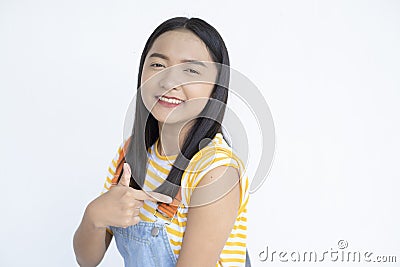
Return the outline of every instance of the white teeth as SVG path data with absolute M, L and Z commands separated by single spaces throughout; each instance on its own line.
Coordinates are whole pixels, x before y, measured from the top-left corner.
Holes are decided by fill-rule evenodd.
M 183 101 L 175 99 L 171 99 L 164 97 L 161 96 L 159 99 L 166 102 L 175 104 L 179 104 L 183 102 Z

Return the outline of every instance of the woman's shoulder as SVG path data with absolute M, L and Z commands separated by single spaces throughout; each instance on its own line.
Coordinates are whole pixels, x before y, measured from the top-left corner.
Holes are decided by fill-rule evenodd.
M 222 166 L 229 166 L 233 167 L 238 170 L 241 175 L 244 174 L 244 166 L 243 162 L 239 156 L 234 150 L 226 141 L 221 133 L 217 133 L 213 139 L 204 147 L 197 152 L 192 158 L 189 163 L 183 176 L 187 176 L 187 182 L 193 186 L 197 184 L 201 179 L 206 174 L 217 167 Z
M 188 168 L 193 170 L 194 169 L 198 170 L 199 169 L 204 169 L 214 163 L 219 162 L 223 160 L 230 160 L 232 165 L 237 168 L 243 168 L 243 162 L 239 156 L 234 150 L 227 142 L 222 134 L 223 133 L 217 133 L 213 139 L 204 147 L 197 152 L 193 157 L 189 163 Z
M 217 170 L 218 167 L 225 166 L 232 167 L 238 171 L 240 186 L 240 203 L 241 211 L 243 208 L 243 204 L 247 203 L 248 192 L 249 188 L 249 181 L 245 171 L 245 167 L 241 159 L 231 146 L 226 141 L 221 133 L 217 133 L 215 137 L 204 147 L 196 153 L 190 162 L 186 170 L 182 176 L 183 196 L 184 203 L 187 204 L 191 202 L 191 196 L 194 190 L 207 175 Z M 230 169 L 227 173 L 232 173 Z M 220 171 L 225 169 L 223 167 Z

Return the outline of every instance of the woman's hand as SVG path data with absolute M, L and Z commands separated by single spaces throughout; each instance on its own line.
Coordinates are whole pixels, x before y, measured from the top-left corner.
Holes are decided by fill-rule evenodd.
M 126 228 L 126 227 L 137 224 L 140 220 L 139 213 L 140 208 L 143 206 L 145 200 L 166 202 L 167 203 L 171 203 L 172 199 L 171 197 L 155 192 L 147 192 L 129 187 L 129 185 L 131 174 L 131 170 L 128 163 L 124 163 L 122 176 L 118 184 L 111 187 L 109 191 L 101 195 L 92 201 L 87 207 L 86 212 L 89 219 L 95 228 L 104 228 L 107 226 L 113 226 Z

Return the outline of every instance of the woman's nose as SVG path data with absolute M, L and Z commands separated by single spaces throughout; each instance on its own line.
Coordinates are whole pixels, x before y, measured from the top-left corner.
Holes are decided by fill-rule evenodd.
M 163 89 L 168 90 L 178 87 L 178 84 L 172 79 L 166 78 L 164 78 L 160 80 L 160 85 Z
M 182 77 L 180 77 L 180 74 L 177 68 L 172 67 L 168 68 L 156 75 L 160 75 L 159 83 L 161 87 L 167 90 L 173 89 L 178 87 L 182 84 L 181 79 L 182 81 Z

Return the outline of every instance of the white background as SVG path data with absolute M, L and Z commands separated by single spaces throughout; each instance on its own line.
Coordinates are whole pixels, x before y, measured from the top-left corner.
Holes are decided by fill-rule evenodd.
M 245 74 L 260 88 L 268 103 L 274 118 L 277 139 L 274 163 L 266 181 L 258 191 L 250 196 L 248 246 L 253 266 L 343 266 L 340 262 L 307 263 L 279 262 L 276 257 L 263 262 L 258 259 L 259 254 L 267 245 L 270 251 L 337 251 L 337 242 L 343 238 L 349 243 L 348 251 L 369 251 L 377 255 L 395 255 L 400 263 L 399 169 L 400 133 L 399 121 L 400 107 L 400 1 L 249 1 L 239 4 L 228 1 L 10 1 L 1 0 L 0 5 L 0 108 L 1 124 L 0 153 L 2 190 L 0 266 L 76 266 L 72 245 L 72 238 L 88 202 L 97 197 L 103 186 L 108 166 L 122 138 L 124 116 L 136 87 L 139 59 L 145 42 L 155 27 L 168 18 L 178 16 L 200 17 L 215 27 L 223 37 L 230 54 L 231 66 Z M 100 266 L 123 266 L 114 241 Z

